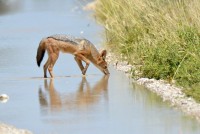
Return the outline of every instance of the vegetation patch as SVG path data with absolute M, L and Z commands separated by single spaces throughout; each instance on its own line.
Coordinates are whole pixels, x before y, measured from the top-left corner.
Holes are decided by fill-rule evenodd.
M 200 0 L 98 0 L 95 14 L 98 21 L 104 25 L 105 29 L 105 35 L 107 39 L 107 46 L 117 54 L 121 54 L 133 65 L 135 65 L 137 71 L 141 72 L 139 77 L 143 77 L 168 80 L 170 83 L 175 81 L 177 85 L 184 87 L 185 93 L 200 102 L 200 13 Z M 136 72 L 131 74 L 137 74 Z

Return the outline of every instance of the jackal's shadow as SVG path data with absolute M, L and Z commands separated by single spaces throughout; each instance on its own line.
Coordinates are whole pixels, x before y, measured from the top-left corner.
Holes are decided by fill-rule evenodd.
M 44 79 L 44 91 L 40 86 L 39 91 L 39 100 L 40 106 L 51 111 L 59 111 L 65 109 L 78 109 L 87 108 L 92 105 L 94 105 L 100 101 L 98 100 L 104 99 L 106 102 L 108 99 L 107 94 L 108 82 L 109 76 L 104 76 L 98 81 L 96 83 L 92 88 L 90 85 L 90 84 L 85 77 L 82 77 L 82 79 L 77 90 L 73 90 L 75 91 L 69 95 L 70 94 L 63 94 L 59 93 L 59 90 L 56 90 L 54 83 L 54 80 L 52 79 L 48 80 L 50 81 L 49 84 L 47 79 Z

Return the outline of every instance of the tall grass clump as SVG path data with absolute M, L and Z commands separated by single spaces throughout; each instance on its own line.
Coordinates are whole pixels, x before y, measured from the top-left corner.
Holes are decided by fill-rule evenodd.
M 136 66 L 136 70 L 141 72 L 139 77 L 144 77 L 174 81 L 185 89 L 186 94 L 193 97 L 198 101 L 200 101 L 200 13 L 200 0 L 97 0 L 96 15 L 97 20 L 105 26 L 105 29 L 107 41 L 107 45 L 115 52 L 121 54 L 128 59 L 130 63 Z

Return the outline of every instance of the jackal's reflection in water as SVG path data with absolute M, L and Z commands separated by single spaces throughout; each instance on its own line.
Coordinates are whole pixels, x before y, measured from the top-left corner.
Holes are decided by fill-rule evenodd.
M 44 80 L 44 89 L 46 90 L 42 90 L 42 88 L 39 88 L 39 101 L 42 108 L 48 109 L 51 111 L 58 111 L 66 109 L 82 109 L 87 108 L 91 105 L 94 105 L 100 101 L 100 99 L 104 99 L 104 101 L 107 101 L 107 94 L 108 82 L 109 76 L 105 75 L 107 76 L 102 77 L 92 88 L 89 83 L 85 77 L 83 77 L 77 90 L 74 90 L 74 92 L 69 94 L 60 94 L 58 89 L 57 91 L 54 84 L 54 79 L 50 79 L 49 82 L 50 80 L 49 85 L 47 79 Z

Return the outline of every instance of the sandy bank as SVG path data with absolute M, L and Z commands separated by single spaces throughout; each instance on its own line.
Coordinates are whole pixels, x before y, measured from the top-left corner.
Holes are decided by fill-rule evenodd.
M 22 129 L 19 129 L 13 126 L 1 123 L 0 124 L 0 134 L 32 134 L 30 131 Z

